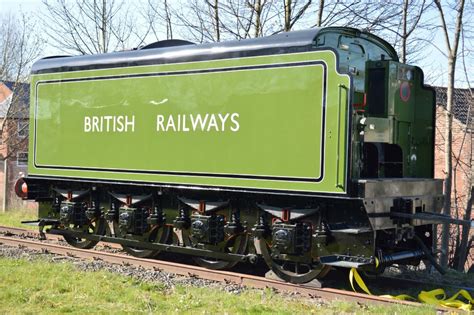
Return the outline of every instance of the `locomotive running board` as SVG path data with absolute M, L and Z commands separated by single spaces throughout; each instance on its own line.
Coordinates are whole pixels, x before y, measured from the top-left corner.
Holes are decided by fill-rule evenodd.
M 375 265 L 375 259 L 371 258 L 366 258 L 353 256 L 341 255 L 330 255 L 326 256 L 320 256 L 320 263 L 326 265 L 335 267 L 350 268 L 359 268 L 363 266 Z
M 215 252 L 209 250 L 194 248 L 173 245 L 163 244 L 149 243 L 114 237 L 95 235 L 88 234 L 65 230 L 55 229 L 48 229 L 47 233 L 56 235 L 69 236 L 95 241 L 109 242 L 132 247 L 162 251 L 209 258 L 213 258 L 227 261 L 250 262 L 256 262 L 256 255 L 252 254 L 242 255 L 238 254 Z
M 474 227 L 474 220 L 469 220 L 457 219 L 452 217 L 448 215 L 438 213 L 426 212 L 422 212 L 413 214 L 409 213 L 396 212 L 392 212 L 388 213 L 388 216 L 391 217 L 403 218 L 415 220 L 420 220 L 436 222 L 450 223 L 451 224 L 467 226 L 473 229 Z
M 360 268 L 366 266 L 373 266 L 377 267 L 378 262 L 373 257 L 367 258 L 357 256 L 339 255 L 320 256 L 320 263 L 327 265 L 336 267 L 351 268 Z M 378 258 L 381 265 L 389 265 L 400 261 L 412 259 L 416 259 L 421 258 L 426 256 L 424 250 L 414 250 L 410 251 L 401 251 L 396 253 L 383 255 L 383 256 Z
M 432 222 L 435 224 L 447 223 L 457 225 L 469 226 L 472 230 L 474 227 L 474 221 L 472 220 L 457 219 L 445 214 L 429 212 L 409 213 L 400 212 L 396 211 L 389 211 L 391 212 L 375 213 L 369 213 L 368 216 L 370 218 L 391 218 L 389 219 L 397 218 L 415 220 L 427 221 Z

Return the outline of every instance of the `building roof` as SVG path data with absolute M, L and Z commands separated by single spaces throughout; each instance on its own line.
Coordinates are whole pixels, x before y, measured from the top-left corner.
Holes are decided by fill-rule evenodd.
M 474 127 L 474 100 L 471 93 L 474 93 L 474 89 L 468 90 L 470 89 L 454 89 L 454 103 L 452 107 L 453 116 L 457 119 L 464 124 L 468 124 L 472 130 Z M 436 104 L 445 108 L 447 103 L 447 87 L 434 87 L 436 91 Z M 469 110 L 470 105 L 471 109 Z
M 1 90 L 5 92 L 5 96 L 9 90 L 11 92 L 7 97 L 11 96 L 11 101 L 14 102 L 11 107 L 10 112 L 11 118 L 28 118 L 29 112 L 29 99 L 30 87 L 28 83 L 15 82 L 9 81 L 0 81 Z M 1 105 L 7 106 L 4 108 L 0 108 L 0 118 L 4 118 L 8 110 L 9 102 Z

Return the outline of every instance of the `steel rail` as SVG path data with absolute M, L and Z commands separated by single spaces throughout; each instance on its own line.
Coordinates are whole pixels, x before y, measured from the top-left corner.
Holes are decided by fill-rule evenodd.
M 40 240 L 40 235 L 39 231 L 35 230 L 27 229 L 16 227 L 0 226 L 0 235 L 3 234 L 9 235 L 24 236 Z M 63 241 L 64 239 L 62 235 L 48 234 L 46 232 L 47 236 L 47 240 L 59 241 Z M 100 242 L 96 245 L 103 246 L 107 246 L 111 248 L 118 249 L 123 249 L 120 245 L 112 243 Z
M 34 238 L 38 238 L 40 234 L 39 233 L 38 231 L 34 230 L 21 228 L 15 227 L 4 226 L 0 226 L 0 233 L 2 234 L 6 234 L 21 235 Z M 58 239 L 57 237 L 53 237 L 53 239 Z

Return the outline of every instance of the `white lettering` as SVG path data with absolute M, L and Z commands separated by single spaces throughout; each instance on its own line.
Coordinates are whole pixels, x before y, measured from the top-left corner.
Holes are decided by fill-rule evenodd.
M 216 130 L 214 131 L 219 131 L 219 126 L 218 128 L 217 120 L 214 114 L 210 115 L 209 123 L 208 125 L 207 132 L 208 132 L 213 128 Z
M 84 132 L 90 132 L 91 130 L 91 121 L 90 117 L 86 116 L 84 118 Z
M 110 122 L 110 120 L 114 117 L 112 116 L 104 116 L 103 118 L 106 122 L 106 132 L 109 132 Z
M 115 116 L 108 115 L 104 116 L 84 116 L 84 132 L 125 132 L 129 131 L 134 132 L 135 120 L 134 116 Z
M 231 122 L 235 125 L 232 127 L 230 127 L 231 131 L 236 132 L 240 129 L 240 125 L 237 119 L 239 118 L 239 114 L 237 113 L 233 113 L 231 116 Z
M 186 126 L 186 115 L 183 115 L 183 122 L 182 131 L 184 132 L 188 132 L 190 131 L 189 127 Z
M 176 131 L 176 129 L 175 124 L 173 118 L 174 117 L 170 115 L 168 118 L 168 119 L 165 131 L 168 131 L 172 126 L 173 131 L 177 132 Z
M 131 121 L 128 121 L 128 116 L 125 116 L 125 132 L 128 132 L 128 126 L 131 126 L 131 132 L 134 132 L 134 124 L 135 122 L 134 115 L 131 116 Z
M 100 132 L 99 123 L 99 117 L 95 116 L 93 116 L 92 119 L 92 132 Z
M 206 114 L 204 120 L 202 118 L 201 114 L 198 114 L 195 119 L 194 121 L 193 117 L 195 116 L 191 115 L 191 124 L 192 122 L 193 131 L 196 131 L 197 129 L 198 124 L 200 125 L 201 129 L 202 132 L 203 130 L 204 132 L 205 128 L 209 114 Z
M 115 121 L 114 119 L 114 122 L 116 121 L 117 127 L 116 131 L 117 130 L 119 132 L 123 132 L 125 128 L 124 129 L 124 124 L 123 122 L 124 118 L 123 116 L 119 116 Z M 115 124 L 114 124 L 114 128 L 115 128 Z
M 160 114 L 156 115 L 156 132 L 166 132 L 170 131 L 179 132 L 199 131 L 204 132 L 223 132 L 230 129 L 233 133 L 240 130 L 239 113 L 223 113 L 213 114 L 207 113 L 205 114 L 188 114 L 166 115 Z M 83 131 L 88 133 L 131 132 L 135 132 L 135 115 L 120 115 L 116 116 L 110 115 L 102 116 L 84 116 Z
M 160 131 L 160 127 L 162 132 L 163 130 L 164 132 L 164 128 L 165 129 L 163 124 L 164 122 L 164 116 L 162 115 L 157 115 L 157 131 Z
M 226 121 L 228 118 L 230 114 L 228 112 L 223 118 L 221 114 L 218 114 L 219 119 L 220 117 L 221 125 L 221 131 L 225 131 L 225 125 Z

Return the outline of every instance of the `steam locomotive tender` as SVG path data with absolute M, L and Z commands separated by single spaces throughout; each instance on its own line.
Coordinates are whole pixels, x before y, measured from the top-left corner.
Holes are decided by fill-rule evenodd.
M 301 283 L 324 276 L 331 266 L 352 267 L 379 273 L 389 264 L 417 264 L 431 255 L 433 220 L 425 220 L 428 214 L 439 213 L 442 203 L 442 182 L 433 178 L 434 91 L 423 84 L 423 73 L 420 68 L 400 63 L 394 49 L 379 37 L 351 28 L 328 27 L 279 34 L 256 39 L 197 45 L 183 41 L 164 41 L 133 51 L 81 56 L 45 58 L 35 63 L 32 70 L 28 176 L 19 180 L 16 187 L 19 197 L 39 202 L 39 225 L 50 233 L 61 234 L 72 247 L 90 248 L 102 240 L 121 244 L 126 252 L 139 257 L 153 257 L 164 251 L 187 255 L 203 266 L 216 269 L 230 268 L 239 262 L 263 259 L 274 273 L 286 281 Z

